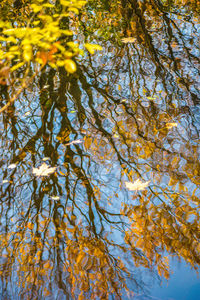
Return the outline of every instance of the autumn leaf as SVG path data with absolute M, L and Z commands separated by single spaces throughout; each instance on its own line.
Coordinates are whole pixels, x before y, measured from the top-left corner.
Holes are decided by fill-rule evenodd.
M 15 164 L 10 164 L 8 167 L 8 169 L 12 169 L 16 168 L 17 165 Z
M 64 61 L 64 66 L 67 72 L 72 73 L 74 73 L 75 72 L 77 68 L 75 62 L 73 60 L 69 59 L 68 59 Z
M 57 201 L 61 198 L 58 196 L 52 196 L 51 199 L 55 201 Z
M 132 191 L 136 190 L 135 191 L 143 190 L 149 186 L 150 181 L 144 182 L 143 182 L 139 179 L 137 179 L 137 180 L 132 183 L 133 182 L 125 182 L 126 188 L 127 188 Z
M 45 163 L 44 163 L 38 168 L 33 168 L 33 174 L 37 176 L 47 176 L 55 172 L 56 168 L 57 167 L 51 167 L 49 166 Z
M 79 139 L 80 140 L 75 140 L 71 142 L 65 144 L 66 146 L 74 144 L 78 144 L 83 143 L 83 141 Z
M 166 123 L 166 128 L 169 129 L 174 128 L 172 127 L 177 127 L 177 123 Z
M 50 160 L 50 158 L 49 157 L 45 157 L 41 160 L 46 161 Z
M 10 182 L 9 181 L 5 179 L 5 180 L 2 181 L 3 184 L 6 183 Z

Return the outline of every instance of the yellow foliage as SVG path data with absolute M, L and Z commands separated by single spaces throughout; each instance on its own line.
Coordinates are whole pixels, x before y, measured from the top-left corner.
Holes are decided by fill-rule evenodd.
M 73 42 L 70 36 L 73 36 L 73 32 L 67 24 L 64 28 L 60 25 L 62 18 L 66 18 L 70 21 L 73 16 L 68 11 L 78 14 L 81 8 L 82 10 L 87 1 L 73 0 L 75 1 L 60 0 L 59 3 L 53 3 L 50 0 L 45 2 L 33 0 L 31 5 L 29 7 L 28 15 L 24 16 L 23 22 L 19 22 L 13 25 L 9 20 L 0 22 L 0 28 L 2 28 L 2 34 L 0 40 L 0 61 L 5 62 L 10 69 L 10 72 L 14 72 L 18 69 L 23 66 L 24 70 L 29 66 L 30 62 L 38 64 L 39 63 L 42 67 L 48 64 L 53 68 L 64 67 L 68 73 L 74 73 L 77 68 L 75 62 L 72 58 L 83 54 L 83 50 L 79 48 L 78 44 Z M 98 45 L 85 44 L 85 48 L 92 54 L 97 50 L 102 50 L 102 48 Z M 57 9 L 57 4 L 61 10 L 59 14 L 55 13 Z M 30 24 L 30 16 L 31 18 L 31 27 Z

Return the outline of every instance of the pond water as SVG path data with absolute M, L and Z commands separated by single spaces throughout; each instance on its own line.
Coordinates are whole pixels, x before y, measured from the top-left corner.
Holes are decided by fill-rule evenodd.
M 102 44 L 103 51 L 77 60 L 78 71 L 73 75 L 69 75 L 61 68 L 59 72 L 47 67 L 7 110 L 0 115 L 0 252 L 0 299 L 128 299 L 198 300 L 200 296 L 200 281 L 196 273 L 200 263 L 200 160 L 200 79 L 199 75 L 200 55 L 199 39 L 200 31 L 198 2 L 161 2 L 153 1 L 99 1 L 98 7 L 92 2 L 88 4 L 88 10 L 82 14 L 76 39 Z M 1 86 L 2 107 L 10 91 L 9 87 Z

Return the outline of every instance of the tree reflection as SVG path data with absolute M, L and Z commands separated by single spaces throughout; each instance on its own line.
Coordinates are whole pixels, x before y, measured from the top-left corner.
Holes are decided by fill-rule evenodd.
M 122 3 L 117 11 L 112 3 L 108 2 L 97 11 L 98 27 L 103 16 L 105 28 L 109 20 L 102 14 L 102 7 L 109 10 L 113 17 L 110 22 L 119 22 L 123 11 L 122 27 L 119 36 L 136 38 L 134 42 L 116 46 L 119 41 L 111 30 L 109 42 L 102 41 L 105 51 L 104 55 L 78 62 L 78 73 L 69 76 L 61 67 L 57 73 L 47 67 L 40 76 L 36 77 L 32 87 L 21 95 L 21 101 L 15 102 L 1 117 L 1 177 L 0 196 L 1 234 L 0 238 L 1 252 L 1 287 L 3 297 L 11 298 L 18 294 L 23 299 L 41 299 L 47 297 L 72 299 L 97 299 L 121 299 L 125 292 L 131 290 L 135 292 L 146 288 L 141 276 L 144 269 L 169 278 L 168 257 L 173 256 L 184 260 L 197 269 L 199 265 L 199 215 L 200 183 L 198 106 L 197 73 L 198 53 L 196 25 L 192 17 L 184 22 L 186 15 L 179 15 L 178 10 L 168 14 L 171 8 L 156 2 L 134 2 Z M 56 173 L 44 178 L 36 178 L 32 173 L 32 168 L 40 165 L 44 158 L 50 165 L 57 167 Z M 150 179 L 150 186 L 143 191 L 132 192 L 127 190 L 124 183 L 128 181 L 133 182 L 139 178 L 146 181 Z M 76 139 L 82 139 L 82 144 L 65 145 Z M 3 100 L 8 96 L 8 89 L 4 85 L 2 95 Z M 90 38 L 87 28 L 83 28 L 86 40 Z M 192 49 L 188 36 L 194 34 Z M 16 164 L 16 168 L 8 169 L 9 164 Z M 188 21 L 190 28 L 188 32 L 184 29 Z

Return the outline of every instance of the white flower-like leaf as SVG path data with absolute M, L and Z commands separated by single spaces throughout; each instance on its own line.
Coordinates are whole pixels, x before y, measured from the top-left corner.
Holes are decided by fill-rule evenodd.
M 149 186 L 150 181 L 143 182 L 139 179 L 137 179 L 137 180 L 132 183 L 133 182 L 125 182 L 126 188 L 132 191 L 138 191 L 143 190 Z
M 55 172 L 56 168 L 57 167 L 51 167 L 49 166 L 45 163 L 44 163 L 38 168 L 33 168 L 33 174 L 37 176 L 47 176 Z
M 61 198 L 58 196 L 51 196 L 51 199 L 55 201 L 57 201 Z
M 2 181 L 3 184 L 6 183 L 10 182 L 6 179 Z
M 16 168 L 17 165 L 15 164 L 10 164 L 8 167 L 8 169 L 12 169 Z

